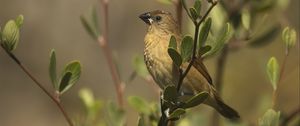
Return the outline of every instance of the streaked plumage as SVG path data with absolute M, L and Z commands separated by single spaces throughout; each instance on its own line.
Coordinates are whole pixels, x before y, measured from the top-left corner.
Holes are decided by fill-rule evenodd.
M 182 37 L 176 22 L 170 13 L 163 11 L 157 10 L 152 12 L 144 13 L 139 17 L 149 25 L 147 33 L 144 40 L 145 44 L 144 53 L 144 59 L 148 70 L 157 84 L 163 89 L 168 85 L 177 85 L 178 79 L 178 73 L 175 68 L 172 61 L 167 52 L 169 41 L 171 36 L 173 35 L 176 37 L 177 45 L 181 45 L 180 44 Z M 209 92 L 210 96 L 206 101 L 205 104 L 211 106 L 224 116 L 228 118 L 233 119 L 240 118 L 237 112 L 225 104 L 223 102 L 212 85 L 209 82 L 210 77 L 204 76 L 209 74 L 202 74 L 195 67 L 192 67 L 183 82 L 181 92 L 188 93 L 198 93 L 204 91 Z M 183 68 L 187 68 L 188 63 L 183 64 Z

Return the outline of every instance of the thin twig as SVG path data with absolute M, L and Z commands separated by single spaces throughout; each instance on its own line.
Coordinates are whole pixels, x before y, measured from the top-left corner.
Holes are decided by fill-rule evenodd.
M 184 72 L 183 71 L 182 76 L 180 76 L 178 83 L 177 89 L 178 93 L 180 89 L 183 81 L 186 76 L 188 73 L 194 62 L 197 57 L 196 58 L 196 53 L 197 47 L 198 37 L 200 25 L 201 23 L 202 25 L 203 21 L 205 21 L 206 18 L 211 11 L 216 4 L 217 6 L 217 2 L 214 2 L 207 11 L 204 15 L 199 22 L 194 21 L 195 27 L 194 41 L 193 50 L 191 61 L 190 61 L 188 66 Z
M 112 79 L 114 82 L 114 84 L 117 96 L 119 106 L 122 108 L 123 108 L 123 93 L 124 87 L 120 78 L 118 74 L 118 72 L 116 66 L 113 61 L 112 54 L 112 52 L 110 48 L 107 43 L 108 43 L 108 32 L 109 28 L 108 27 L 109 23 L 108 18 L 108 4 L 109 0 L 101 0 L 101 7 L 103 10 L 104 16 L 103 23 L 104 29 L 101 31 L 103 31 L 103 35 L 100 35 L 98 38 L 98 43 L 99 43 L 101 48 L 102 48 L 104 54 L 107 62 L 109 66 L 110 71 L 112 78 Z
M 284 119 L 281 124 L 280 126 L 287 126 L 290 121 L 294 118 L 298 116 L 296 115 L 300 116 L 300 108 L 298 108 L 292 112 L 285 118 Z
M 20 60 L 12 53 L 10 51 L 6 50 L 4 46 L 1 43 L 1 46 L 13 61 L 28 75 L 32 81 L 34 81 L 37 86 L 54 102 L 58 107 L 62 113 L 69 125 L 70 126 L 74 126 L 70 118 L 61 104 L 61 103 L 58 97 L 56 97 L 49 92 L 37 79 L 29 70 L 28 68 L 24 66 Z
M 282 63 L 280 69 L 279 77 L 276 90 L 273 91 L 272 98 L 272 108 L 275 108 L 276 103 L 277 99 L 278 92 L 277 94 L 278 91 L 276 91 L 280 88 L 278 88 L 280 84 L 282 81 L 282 80 L 286 67 L 287 58 L 289 54 L 289 52 L 287 51 L 284 56 L 283 62 Z

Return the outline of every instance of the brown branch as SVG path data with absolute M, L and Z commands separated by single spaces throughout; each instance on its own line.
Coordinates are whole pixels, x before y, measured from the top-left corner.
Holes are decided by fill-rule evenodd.
M 176 8 L 175 7 L 177 21 L 179 26 L 179 31 L 181 31 L 182 27 L 182 13 L 183 7 L 182 9 L 182 4 L 181 0 L 174 0 L 173 2 Z
M 97 40 L 99 44 L 102 49 L 109 67 L 112 78 L 112 79 L 114 82 L 114 84 L 117 96 L 119 106 L 122 108 L 123 108 L 123 97 L 124 85 L 121 80 L 118 74 L 118 72 L 116 66 L 113 61 L 112 54 L 112 52 L 108 44 L 109 39 L 108 38 L 108 33 L 109 27 L 108 29 L 109 22 L 108 17 L 109 19 L 108 10 L 108 4 L 109 0 L 101 0 L 101 7 L 103 10 L 104 15 L 103 24 L 104 27 L 102 31 L 103 31 L 103 35 L 100 35 Z
M 287 58 L 289 54 L 289 52 L 287 51 L 284 56 L 284 58 L 280 68 L 279 79 L 278 81 L 276 90 L 273 91 L 272 98 L 272 108 L 275 108 L 278 94 L 277 92 L 279 91 L 276 91 L 280 88 L 278 88 L 280 84 L 282 81 L 283 77 L 286 67 Z
M 287 126 L 290 121 L 296 117 L 297 117 L 297 114 L 299 117 L 300 113 L 300 108 L 298 107 L 297 109 L 293 111 L 282 121 L 280 126 Z
M 202 24 L 205 20 L 213 8 L 214 7 L 217 5 L 217 1 L 215 2 L 213 2 L 209 9 L 206 12 L 199 22 L 195 21 L 193 21 L 195 25 L 194 43 L 193 47 L 193 51 L 191 61 L 190 61 L 188 66 L 184 72 L 183 71 L 182 76 L 181 75 L 178 82 L 177 91 L 179 91 L 180 90 L 182 83 L 184 79 L 188 73 L 194 62 L 197 58 L 196 55 L 197 45 L 198 39 L 199 35 L 198 37 L 199 32 L 200 24 Z
M 4 46 L 1 43 L 1 46 L 13 61 L 27 74 L 32 81 L 34 81 L 34 82 L 48 97 L 57 105 L 59 109 L 62 113 L 69 125 L 70 126 L 74 126 L 70 118 L 63 107 L 59 99 L 59 97 L 57 97 L 51 94 L 37 79 L 29 70 L 28 68 L 24 66 L 20 60 L 12 53 L 10 51 L 6 50 Z

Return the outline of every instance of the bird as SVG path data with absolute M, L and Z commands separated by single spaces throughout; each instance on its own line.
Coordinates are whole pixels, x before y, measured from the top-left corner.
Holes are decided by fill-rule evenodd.
M 161 89 L 165 89 L 167 86 L 172 85 L 176 86 L 178 82 L 179 75 L 178 68 L 176 68 L 172 60 L 167 51 L 169 43 L 171 36 L 174 36 L 176 39 L 177 45 L 181 45 L 182 35 L 179 26 L 177 22 L 173 17 L 171 13 L 166 11 L 160 10 L 153 10 L 155 11 L 145 12 L 138 17 L 148 25 L 148 29 L 146 34 L 144 38 L 144 60 L 147 68 L 149 72 L 153 79 Z M 204 104 L 210 106 L 220 113 L 224 117 L 232 120 L 236 120 L 240 118 L 239 113 L 229 106 L 225 104 L 221 98 L 218 94 L 204 65 L 201 61 L 197 61 L 193 65 L 188 73 L 184 79 L 180 90 L 181 94 L 190 94 L 188 93 L 196 94 L 204 91 L 208 92 L 209 96 L 205 101 Z M 184 69 L 186 69 L 189 63 L 185 63 L 180 66 Z

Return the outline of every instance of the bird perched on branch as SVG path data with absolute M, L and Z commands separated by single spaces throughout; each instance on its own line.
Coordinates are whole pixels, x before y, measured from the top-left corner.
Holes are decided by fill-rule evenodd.
M 169 43 L 171 36 L 175 36 L 178 45 L 180 45 L 182 38 L 182 36 L 179 30 L 179 27 L 177 23 L 169 12 L 158 10 L 149 12 L 143 14 L 139 16 L 145 23 L 149 25 L 147 33 L 144 40 L 145 44 L 144 53 L 144 60 L 148 70 L 154 80 L 159 86 L 162 89 L 166 88 L 168 85 L 172 85 L 176 86 L 178 82 L 179 74 L 178 69 L 174 68 L 173 62 L 167 52 Z M 224 103 L 222 99 L 220 98 L 213 85 L 210 77 L 202 62 L 196 62 L 190 70 L 185 78 L 184 78 L 180 92 L 183 94 L 186 93 L 191 93 L 196 94 L 205 91 L 209 93 L 209 97 L 207 99 L 204 103 L 214 108 L 222 115 L 227 118 L 231 119 L 235 119 L 239 118 L 239 114 L 233 109 Z M 188 67 L 188 63 L 184 63 L 181 67 L 184 69 Z

